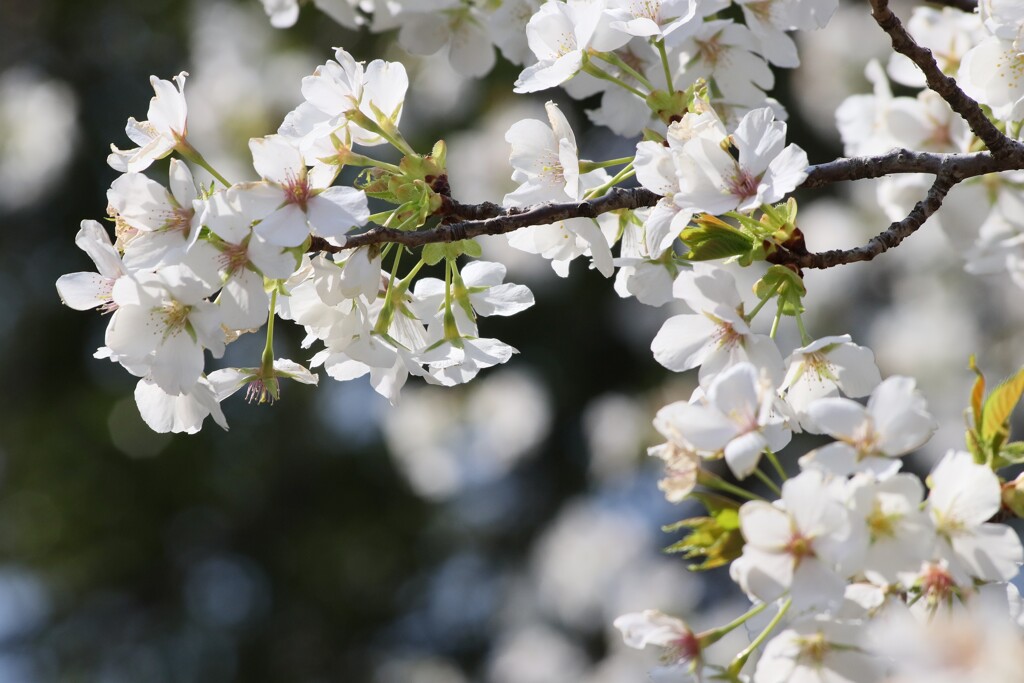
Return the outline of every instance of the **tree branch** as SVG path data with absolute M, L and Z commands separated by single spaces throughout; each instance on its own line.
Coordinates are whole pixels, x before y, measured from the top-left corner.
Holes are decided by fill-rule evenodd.
M 950 190 L 960 179 L 952 172 L 943 171 L 939 173 L 924 198 L 915 205 L 906 218 L 898 222 L 894 222 L 885 231 L 871 239 L 866 245 L 848 250 L 833 250 L 817 253 L 800 253 L 782 248 L 769 259 L 772 263 L 790 265 L 800 268 L 825 269 L 844 264 L 871 260 L 880 254 L 896 246 L 922 226 L 927 219 L 941 207 L 943 201 Z
M 982 110 L 978 103 L 964 93 L 953 78 L 946 75 L 941 71 L 930 50 L 917 44 L 898 18 L 888 7 L 888 0 L 871 0 L 872 15 L 878 25 L 889 35 L 894 50 L 908 57 L 919 67 L 925 76 L 928 87 L 939 95 L 966 121 L 973 132 L 995 156 L 1002 157 L 1021 154 L 1022 146 L 999 131 Z

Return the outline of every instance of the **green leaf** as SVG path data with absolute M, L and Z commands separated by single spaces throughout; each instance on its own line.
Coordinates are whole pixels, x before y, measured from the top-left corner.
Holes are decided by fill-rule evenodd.
M 464 254 L 473 258 L 479 258 L 482 254 L 482 249 L 479 243 L 472 239 L 465 239 L 467 240 L 462 240 L 456 243 Z
M 684 229 L 680 236 L 682 240 L 691 251 L 685 257 L 693 261 L 716 260 L 746 254 L 754 248 L 754 241 L 750 236 L 714 217 L 706 217 L 701 219 L 696 227 Z
M 1015 374 L 997 386 L 985 401 L 982 410 L 982 417 L 980 433 L 984 441 L 992 443 L 994 439 L 1005 439 L 1009 434 L 1009 418 L 1024 392 L 1024 367 Z
M 977 429 L 981 422 L 983 413 L 983 399 L 985 387 L 985 379 L 983 374 L 976 364 L 975 356 L 971 355 L 969 361 L 969 368 L 976 373 L 976 377 L 971 394 L 970 406 L 973 413 L 973 420 L 975 429 Z

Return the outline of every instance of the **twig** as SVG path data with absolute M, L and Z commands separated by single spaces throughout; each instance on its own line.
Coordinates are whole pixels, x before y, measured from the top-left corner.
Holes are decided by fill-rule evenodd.
M 459 241 L 485 235 L 503 234 L 534 225 L 544 225 L 574 218 L 595 218 L 603 213 L 624 209 L 634 209 L 653 206 L 660 198 L 652 192 L 643 188 L 625 189 L 615 188 L 600 198 L 581 202 L 551 203 L 523 209 L 502 209 L 503 214 L 483 220 L 472 220 L 440 225 L 432 229 L 420 231 L 404 231 L 379 227 L 360 234 L 349 236 L 342 247 L 334 246 L 319 238 L 314 238 L 309 250 L 333 253 L 363 246 L 392 243 L 415 247 L 430 243 Z
M 889 9 L 888 0 L 871 0 L 872 16 L 881 28 L 889 35 L 894 50 L 908 57 L 918 66 L 925 76 L 928 87 L 942 97 L 968 124 L 972 131 L 997 158 L 1021 153 L 1022 145 L 1004 135 L 985 115 L 978 103 L 964 93 L 953 78 L 945 75 L 939 67 L 930 50 L 917 44 L 896 15 Z
M 833 250 L 817 253 L 798 253 L 781 248 L 769 260 L 774 263 L 790 265 L 800 268 L 825 269 L 844 264 L 871 260 L 880 254 L 899 245 L 902 241 L 915 232 L 941 205 L 948 192 L 961 179 L 951 172 L 943 172 L 938 175 L 924 198 L 915 205 L 906 218 L 900 221 L 892 223 L 885 231 L 871 239 L 866 245 L 848 250 Z

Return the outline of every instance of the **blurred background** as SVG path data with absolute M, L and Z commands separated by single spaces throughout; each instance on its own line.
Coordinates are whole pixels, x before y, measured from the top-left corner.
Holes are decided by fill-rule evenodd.
M 146 117 L 152 73 L 166 79 L 186 69 L 190 139 L 223 174 L 236 180 L 252 178 L 246 141 L 275 131 L 284 114 L 300 101 L 299 80 L 343 46 L 358 58 L 402 60 L 412 77 L 402 128 L 421 151 L 442 135 L 449 142 L 452 192 L 463 201 L 497 200 L 511 188 L 504 133 L 518 118 L 543 118 L 543 100 L 554 97 L 570 115 L 586 158 L 623 157 L 633 143 L 588 125 L 582 106 L 553 91 L 532 99 L 510 92 L 517 69 L 503 60 L 486 80 L 466 81 L 442 58 L 411 58 L 384 36 L 349 33 L 309 7 L 292 30 L 272 30 L 257 0 L 2 0 L 0 6 L 0 290 L 5 294 L 0 334 L 0 683 L 67 681 L 177 682 L 626 683 L 653 677 L 680 680 L 682 671 L 658 668 L 656 653 L 626 650 L 610 623 L 620 613 L 658 607 L 699 627 L 722 623 L 746 604 L 723 569 L 697 575 L 661 549 L 679 538 L 658 528 L 699 511 L 666 503 L 656 488 L 660 465 L 643 454 L 659 440 L 649 423 L 660 405 L 690 397 L 695 377 L 668 373 L 651 358 L 649 342 L 670 311 L 619 299 L 603 278 L 578 262 L 567 280 L 556 278 L 546 262 L 489 240 L 486 255 L 509 265 L 509 280 L 530 285 L 538 304 L 511 320 L 486 319 L 482 330 L 520 349 L 511 362 L 454 391 L 410 382 L 393 408 L 363 381 L 338 384 L 324 376 L 318 389 L 289 384 L 274 407 L 246 405 L 239 395 L 224 404 L 231 432 L 209 424 L 196 436 L 155 435 L 140 421 L 132 396 L 135 378 L 91 354 L 102 342 L 105 318 L 61 307 L 53 282 L 62 274 L 93 268 L 72 241 L 82 219 L 106 216 L 105 192 L 117 174 L 104 163 L 110 142 L 125 147 L 124 120 Z M 913 465 L 924 471 L 947 448 L 961 446 L 971 352 L 994 378 L 1023 360 L 1015 335 L 1023 320 L 1018 293 L 1006 277 L 969 278 L 944 234 L 931 224 L 898 250 L 872 262 L 808 275 L 810 332 L 814 337 L 849 332 L 875 350 L 883 374 L 914 374 L 943 427 Z M 790 135 L 818 163 L 841 153 L 833 119 L 836 106 L 851 92 L 869 92 L 862 66 L 888 47 L 862 7 L 844 7 L 826 30 L 801 36 L 805 67 L 778 75 L 790 115 Z M 868 182 L 832 194 L 801 195 L 801 226 L 814 250 L 860 244 L 886 225 Z M 260 342 L 233 344 L 224 364 L 255 365 Z M 306 362 L 299 329 L 287 333 L 280 356 Z M 792 461 L 813 442 L 797 440 L 786 452 Z M 942 225 L 947 233 L 961 229 L 955 214 Z M 795 331 L 783 329 L 783 345 L 796 346 Z

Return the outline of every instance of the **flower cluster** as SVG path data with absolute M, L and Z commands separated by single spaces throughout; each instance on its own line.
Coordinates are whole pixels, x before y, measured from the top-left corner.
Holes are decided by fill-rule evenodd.
M 115 240 L 97 221 L 83 221 L 77 240 L 98 270 L 62 276 L 56 287 L 67 306 L 110 313 L 103 347 L 96 352 L 139 378 L 135 396 L 145 421 L 155 430 L 197 432 L 207 416 L 227 428 L 219 402 L 244 387 L 250 400 L 275 401 L 282 377 L 313 385 L 318 378 L 304 365 L 274 356 L 274 322 L 289 319 L 303 328 L 311 366 L 340 381 L 366 376 L 376 391 L 394 402 L 410 374 L 444 387 L 468 382 L 483 369 L 507 362 L 516 349 L 479 331 L 479 317 L 516 314 L 534 304 L 528 288 L 505 282 L 505 266 L 480 260 L 475 235 L 507 233 L 511 246 L 546 258 L 561 277 L 580 256 L 615 283 L 616 292 L 651 306 L 678 306 L 650 342 L 654 360 L 673 372 L 697 370 L 693 395 L 662 407 L 653 424 L 666 441 L 648 451 L 666 465 L 660 487 L 671 502 L 697 499 L 709 515 L 680 522 L 693 531 L 675 547 L 709 568 L 725 566 L 754 607 L 726 626 L 701 632 L 654 609 L 616 619 L 628 647 L 661 647 L 669 660 L 735 681 L 752 672 L 754 683 L 794 680 L 1015 680 L 992 668 L 991 643 L 1003 643 L 1019 673 L 1022 653 L 1018 597 L 1009 584 L 1024 557 L 1021 541 L 997 515 L 1024 515 L 1024 483 L 1002 483 L 996 471 L 1024 460 L 1024 442 L 1009 442 L 1009 412 L 1024 393 L 1024 373 L 984 396 L 982 376 L 971 398 L 967 450 L 950 450 L 925 481 L 902 469 L 904 456 L 923 446 L 937 429 L 914 379 L 898 375 L 883 380 L 871 351 L 843 334 L 813 338 L 804 327 L 804 242 L 792 193 L 812 175 L 806 152 L 786 140 L 785 110 L 767 97 L 776 68 L 800 63 L 790 30 L 824 27 L 837 5 L 834 0 L 739 0 L 731 13 L 727 0 L 429 0 L 314 0 L 314 4 L 344 25 L 399 30 L 399 41 L 413 53 L 446 50 L 460 72 L 479 76 L 494 65 L 493 44 L 522 69 L 513 89 L 527 94 L 561 86 L 576 98 L 602 95 L 590 118 L 624 136 L 643 134 L 630 157 L 600 161 L 584 159 L 566 115 L 549 101 L 546 121 L 522 120 L 507 131 L 514 188 L 499 206 L 464 207 L 451 196 L 443 141 L 418 154 L 398 130 L 409 80 L 402 65 L 376 60 L 364 65 L 342 49 L 302 81 L 303 99 L 272 136 L 250 140 L 255 180 L 229 183 L 189 141 L 183 72 L 172 82 L 156 79 L 147 121 L 128 120 L 127 134 L 138 148 L 112 151 L 108 163 L 121 174 L 107 193 Z M 922 45 L 935 48 L 935 67 L 955 75 L 999 134 L 1018 134 L 1024 114 L 1020 41 L 1024 19 L 1020 0 L 986 0 L 979 14 L 918 8 L 908 28 Z M 915 89 L 926 81 L 903 56 L 867 67 L 875 93 L 851 97 L 836 116 L 849 155 L 883 154 L 894 147 L 978 157 L 981 134 L 953 111 L 947 95 L 926 88 L 913 97 L 893 95 L 888 79 Z M 966 252 L 968 271 L 1009 271 L 1024 285 L 1020 168 L 982 176 L 954 190 L 968 195 L 979 239 Z M 705 650 L 725 635 L 768 609 L 773 616 L 751 645 L 725 664 L 710 660 Z M 229 343 L 263 328 L 267 337 L 262 357 L 249 367 L 207 370 L 206 355 L 221 359 Z M 880 203 L 897 221 L 926 188 L 919 176 L 906 174 L 879 183 Z M 634 176 L 652 201 L 597 212 L 595 204 Z M 927 652 L 967 629 L 973 652 L 937 663 Z M 297 0 L 262 0 L 275 27 L 296 21 Z M 739 290 L 734 273 L 747 266 L 757 273 L 752 298 Z M 167 187 L 144 174 L 153 163 L 170 156 Z M 821 445 L 793 455 L 789 472 L 777 454 L 813 438 Z M 402 156 L 396 164 L 369 157 L 368 149 L 387 144 Z M 793 320 L 800 346 L 779 344 L 780 324 Z M 196 184 L 190 164 L 211 173 L 213 185 Z M 508 222 L 535 211 L 549 217 L 515 225 Z M 346 168 L 361 169 L 350 185 L 337 184 Z

